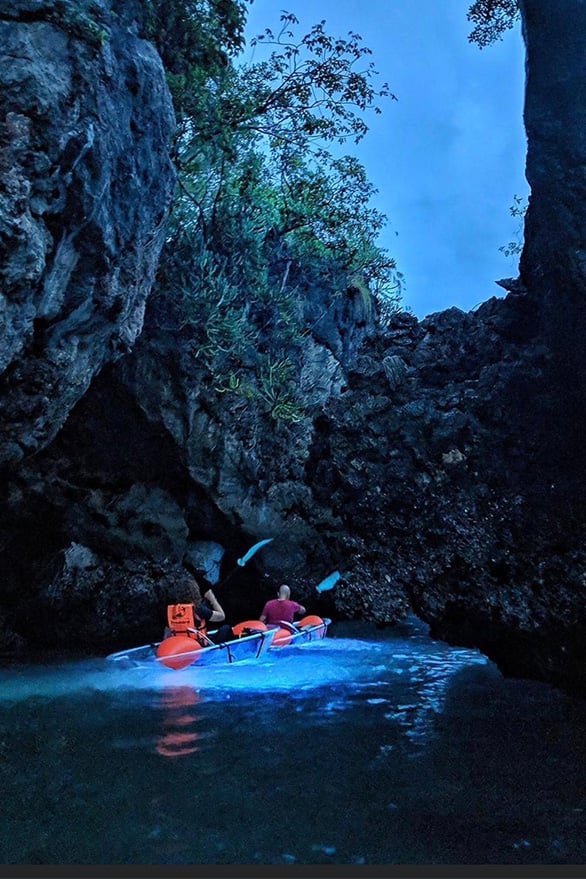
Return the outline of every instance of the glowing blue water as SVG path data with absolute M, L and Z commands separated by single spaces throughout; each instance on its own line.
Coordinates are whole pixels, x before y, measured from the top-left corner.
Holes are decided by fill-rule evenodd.
M 0 826 L 0 862 L 8 864 L 201 864 L 584 863 L 586 852 L 586 705 L 540 684 L 505 680 L 479 653 L 432 642 L 419 623 L 381 634 L 365 626 L 338 626 L 326 640 L 268 657 L 264 662 L 183 671 L 124 669 L 100 659 L 0 669 L 0 782 L 3 793 L 3 820 Z

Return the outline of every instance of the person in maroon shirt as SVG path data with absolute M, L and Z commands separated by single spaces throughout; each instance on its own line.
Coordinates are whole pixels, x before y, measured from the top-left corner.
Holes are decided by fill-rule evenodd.
M 265 603 L 263 610 L 259 619 L 269 627 L 278 627 L 281 621 L 293 623 L 295 614 L 306 614 L 305 608 L 297 602 L 290 600 L 290 589 L 288 585 L 282 584 L 278 591 L 278 597 Z

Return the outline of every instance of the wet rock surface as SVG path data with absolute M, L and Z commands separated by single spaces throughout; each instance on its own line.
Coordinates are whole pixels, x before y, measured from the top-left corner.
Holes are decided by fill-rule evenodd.
M 151 45 L 137 38 L 106 2 L 66 3 L 16 1 L 0 12 L 0 312 L 0 463 L 16 464 L 51 441 L 103 365 L 129 351 L 142 326 L 146 298 L 150 290 L 161 246 L 174 178 L 167 150 L 174 120 L 161 62 Z
M 529 177 L 535 186 L 521 277 L 503 282 L 507 297 L 490 299 L 472 313 L 451 309 L 420 320 L 400 312 L 383 328 L 352 291 L 324 310 L 324 290 L 306 289 L 308 332 L 297 364 L 306 402 L 304 417 L 295 423 L 275 419 L 256 401 L 218 387 L 197 357 L 193 328 L 175 321 L 169 291 L 158 287 L 142 313 L 155 268 L 172 177 L 164 147 L 170 124 L 159 61 L 128 27 L 117 32 L 106 6 L 92 4 L 92 20 L 109 34 L 107 45 L 87 23 L 72 34 L 50 20 L 51 3 L 22 3 L 0 25 L 22 58 L 38 50 L 57 86 L 43 91 L 38 67 L 27 92 L 24 67 L 16 67 L 18 89 L 25 89 L 32 106 L 3 90 L 3 148 L 0 154 L 4 373 L 0 390 L 4 468 L 0 491 L 1 642 L 7 652 L 37 644 L 106 650 L 160 638 L 165 606 L 192 582 L 182 563 L 196 564 L 202 584 L 213 583 L 231 622 L 257 615 L 281 581 L 314 613 L 393 624 L 413 608 L 438 638 L 482 649 L 508 674 L 534 677 L 586 693 L 584 444 L 583 287 L 580 274 L 565 268 L 563 248 L 579 249 L 584 225 L 575 202 L 571 234 L 558 216 L 547 263 L 536 241 L 545 234 L 539 204 L 569 182 L 561 158 L 557 176 L 551 143 L 539 142 L 539 113 L 548 103 L 545 91 L 528 101 Z M 334 589 L 317 597 L 316 584 L 335 568 L 343 575 Z M 545 48 L 535 49 L 528 17 L 529 70 L 538 71 Z M 236 562 L 254 542 L 274 538 L 243 568 Z M 81 104 L 72 100 L 71 76 L 87 84 Z M 127 75 L 114 83 L 107 69 L 114 57 Z M 35 22 L 19 20 L 18 9 L 45 10 Z M 565 149 L 580 155 L 579 130 Z M 56 184 L 49 194 L 40 184 L 49 178 Z M 548 162 L 547 189 L 539 167 Z
M 14 529 L 4 559 L 22 553 L 24 540 L 43 519 L 44 536 L 34 549 L 39 569 L 73 540 L 94 552 L 96 572 L 86 594 L 82 642 L 107 645 L 109 627 L 116 644 L 160 627 L 165 595 L 173 599 L 173 579 L 190 556 L 206 582 L 215 583 L 230 620 L 257 615 L 279 581 L 286 580 L 306 607 L 339 618 L 363 618 L 390 625 L 412 608 L 429 623 L 434 636 L 482 649 L 511 674 L 540 677 L 562 686 L 582 688 L 583 517 L 573 480 L 585 463 L 567 448 L 569 433 L 558 423 L 561 390 L 552 384 L 551 356 L 536 334 L 533 306 L 527 298 L 491 299 L 473 314 L 453 309 L 421 321 L 399 313 L 385 332 L 365 337 L 354 360 L 340 367 L 344 391 L 333 392 L 315 417 L 299 425 L 275 425 L 262 413 L 208 387 L 189 354 L 189 338 L 171 337 L 148 323 L 132 355 L 101 373 L 54 442 L 10 483 Z M 67 621 L 58 631 L 70 633 L 72 610 L 63 596 L 80 594 L 60 568 L 48 588 L 40 570 L 34 578 L 38 596 L 56 590 Z M 12 586 L 12 618 L 16 632 L 24 631 L 26 602 L 13 600 L 23 575 L 22 560 L 5 573 Z M 235 562 L 253 542 L 270 536 L 275 539 L 244 569 Z M 314 585 L 335 568 L 343 574 L 335 589 L 317 598 Z M 122 596 L 135 597 L 136 621 L 124 616 Z M 33 515 L 30 501 L 36 492 L 41 508 Z M 140 569 L 140 589 L 127 570 Z M 165 590 L 160 590 L 161 570 L 166 571 Z

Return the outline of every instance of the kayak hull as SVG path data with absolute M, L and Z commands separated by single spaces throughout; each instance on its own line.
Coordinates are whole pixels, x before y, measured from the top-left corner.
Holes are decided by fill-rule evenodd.
M 269 647 L 270 651 L 279 650 L 293 646 L 301 646 L 321 640 L 326 637 L 328 627 L 332 621 L 327 618 L 323 618 L 320 622 L 314 625 L 310 625 L 298 627 L 294 624 L 282 624 L 282 628 L 273 630 L 275 635 Z
M 302 646 L 324 639 L 331 619 L 324 618 L 318 624 L 299 627 L 287 624 L 289 628 L 276 628 L 259 631 L 219 644 L 202 647 L 194 641 L 194 651 L 184 651 L 173 653 L 172 649 L 161 655 L 157 654 L 162 644 L 172 648 L 171 639 L 113 653 L 107 656 L 107 660 L 117 663 L 122 667 L 156 667 L 171 670 L 179 670 L 260 660 L 270 651 L 279 650 L 292 646 Z M 180 639 L 184 644 L 187 639 Z
M 160 642 L 113 653 L 106 657 L 108 661 L 116 662 L 125 667 L 150 667 L 154 665 L 158 667 L 176 670 L 187 667 L 192 668 L 221 664 L 228 664 L 250 660 L 258 660 L 267 652 L 272 642 L 275 632 L 270 630 L 256 633 L 224 643 L 212 645 L 197 649 L 197 644 L 192 654 L 184 652 L 180 653 L 181 665 L 172 665 L 172 654 L 161 658 L 157 657 L 157 649 L 165 642 Z

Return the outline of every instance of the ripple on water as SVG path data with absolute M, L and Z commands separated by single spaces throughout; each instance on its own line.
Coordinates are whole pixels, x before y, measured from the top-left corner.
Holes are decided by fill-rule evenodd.
M 101 659 L 0 671 L 4 829 L 0 829 L 0 846 L 6 863 L 301 863 L 571 863 L 584 861 L 585 713 L 580 704 L 539 685 L 507 681 L 475 651 L 456 650 L 435 642 L 377 635 L 373 642 L 341 638 L 269 656 L 266 662 L 176 672 L 158 669 L 123 670 Z
M 431 642 L 427 649 L 407 642 L 410 650 L 398 649 L 396 640 L 371 642 L 348 638 L 328 638 L 307 646 L 272 654 L 262 661 L 204 668 L 192 668 L 177 672 L 168 669 L 141 667 L 123 669 L 107 660 L 91 660 L 42 666 L 32 666 L 0 671 L 0 701 L 18 701 L 32 697 L 57 698 L 80 693 L 85 690 L 114 693 L 163 691 L 171 685 L 188 685 L 206 691 L 211 698 L 223 698 L 231 692 L 252 692 L 289 691 L 293 688 L 308 692 L 334 683 L 386 687 L 398 676 L 407 676 L 410 685 L 450 675 L 464 665 L 487 661 L 473 650 L 453 650 Z M 414 663 L 414 650 L 418 659 Z

